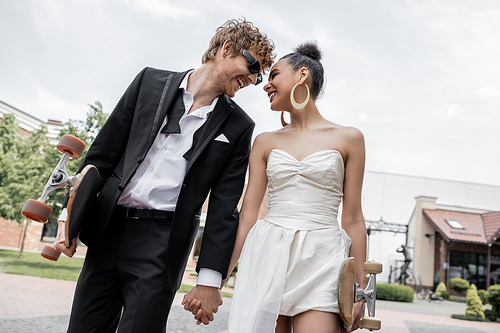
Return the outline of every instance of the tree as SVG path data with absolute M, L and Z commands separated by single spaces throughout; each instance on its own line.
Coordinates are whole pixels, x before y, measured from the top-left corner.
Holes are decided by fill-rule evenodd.
M 47 134 L 47 129 L 43 127 L 27 136 L 21 136 L 13 115 L 7 114 L 0 120 L 0 215 L 6 219 L 17 221 L 21 228 L 25 219 L 21 213 L 22 208 L 27 199 L 38 199 L 44 189 L 45 185 L 61 156 L 54 145 L 49 142 Z M 71 134 L 76 136 L 86 143 L 86 149 L 79 160 L 68 160 L 67 169 L 71 176 L 75 174 L 91 144 L 107 119 L 108 115 L 102 111 L 102 105 L 97 101 L 94 105 L 89 105 L 90 109 L 87 115 L 86 121 L 72 120 L 66 123 L 60 135 Z M 48 198 L 45 203 L 54 209 L 49 219 L 55 220 L 60 214 L 66 191 L 56 190 Z M 19 256 L 22 257 L 24 245 L 24 235 Z M 29 226 L 27 220 L 25 226 Z

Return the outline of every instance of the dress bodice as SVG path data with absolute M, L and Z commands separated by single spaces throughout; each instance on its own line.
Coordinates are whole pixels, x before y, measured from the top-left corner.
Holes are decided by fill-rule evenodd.
M 320 150 L 299 161 L 287 152 L 279 149 L 273 149 L 268 156 L 267 167 L 268 187 L 269 191 L 268 210 L 265 220 L 284 227 L 301 230 L 312 230 L 326 228 L 338 228 L 337 215 L 340 202 L 343 194 L 344 172 L 344 164 L 342 155 L 336 150 Z

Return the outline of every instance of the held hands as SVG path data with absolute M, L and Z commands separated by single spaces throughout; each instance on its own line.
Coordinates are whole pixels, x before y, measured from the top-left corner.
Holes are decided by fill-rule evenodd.
M 65 221 L 58 221 L 58 226 L 56 240 L 54 244 L 55 249 L 65 254 L 66 256 L 71 257 L 76 253 L 77 243 L 76 238 L 73 239 L 72 242 L 71 246 L 68 248 L 65 243 Z
M 197 321 L 197 325 L 201 324 L 208 325 L 210 321 L 214 321 L 214 313 L 218 313 L 218 308 L 223 302 L 219 288 L 200 285 L 196 285 L 189 293 L 185 295 L 181 304 L 184 305 L 184 309 L 192 313 Z

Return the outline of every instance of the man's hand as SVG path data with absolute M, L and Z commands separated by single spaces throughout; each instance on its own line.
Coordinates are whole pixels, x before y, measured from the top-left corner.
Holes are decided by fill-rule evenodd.
M 341 332 L 344 333 L 349 333 L 354 331 L 358 329 L 362 312 L 364 302 L 363 300 L 354 304 L 353 315 L 353 323 L 351 327 L 342 327 Z
M 71 257 L 76 253 L 77 243 L 76 238 L 73 239 L 72 242 L 71 246 L 68 248 L 65 244 L 65 221 L 58 221 L 58 227 L 56 239 L 55 244 L 54 246 L 56 250 L 65 254 L 66 256 Z
M 192 289 L 189 293 L 185 295 L 181 304 L 184 305 L 184 309 L 193 313 L 198 325 L 202 323 L 207 326 L 210 321 L 214 321 L 214 313 L 218 313 L 218 308 L 223 302 L 221 294 L 218 288 L 199 285 Z

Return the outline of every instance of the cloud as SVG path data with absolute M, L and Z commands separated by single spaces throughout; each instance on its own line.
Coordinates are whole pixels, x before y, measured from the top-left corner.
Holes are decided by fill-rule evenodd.
M 370 119 L 370 117 L 365 113 L 359 113 L 358 115 L 358 119 L 364 122 L 369 121 Z
M 480 96 L 482 98 L 490 98 L 499 97 L 500 95 L 500 89 L 494 86 L 487 86 L 489 87 L 484 87 L 476 91 L 476 94 Z
M 184 2 L 180 1 L 175 5 L 173 1 L 151 0 L 127 0 L 127 2 L 131 7 L 151 13 L 156 16 L 163 17 L 168 17 L 176 19 L 185 18 L 194 18 L 199 17 L 199 13 L 197 12 L 195 8 L 186 6 Z
M 458 116 L 463 114 L 464 112 L 463 108 L 459 105 L 455 104 L 448 104 L 450 105 L 446 105 L 440 110 L 438 110 L 438 118 L 443 120 L 446 119 L 456 118 Z

